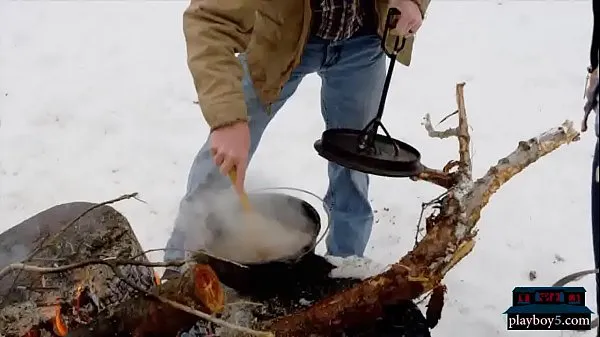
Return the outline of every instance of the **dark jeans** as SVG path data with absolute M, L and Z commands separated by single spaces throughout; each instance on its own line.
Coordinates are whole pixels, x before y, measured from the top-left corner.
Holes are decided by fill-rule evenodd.
M 591 203 L 592 213 L 592 223 L 593 245 L 596 270 L 600 268 L 600 188 L 599 175 L 600 139 L 599 137 L 596 143 L 592 169 Z M 600 274 L 596 273 L 596 294 L 597 310 L 600 315 Z M 600 334 L 600 324 L 597 332 Z

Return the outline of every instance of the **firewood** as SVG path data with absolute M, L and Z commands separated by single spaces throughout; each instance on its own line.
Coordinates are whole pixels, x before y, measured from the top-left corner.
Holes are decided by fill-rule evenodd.
M 110 266 L 99 264 L 91 264 L 84 267 L 71 269 L 64 272 L 43 274 L 6 269 L 4 277 L 0 277 L 0 331 L 6 336 L 22 337 L 33 329 L 63 335 L 65 329 L 83 324 L 98 311 L 106 310 L 136 295 L 111 270 Z M 36 215 L 0 235 L 0 268 L 24 260 L 30 265 L 45 269 L 92 259 L 129 257 L 143 252 L 126 218 L 111 207 L 84 202 L 77 202 L 55 206 Z M 145 289 L 150 289 L 157 283 L 152 268 L 128 265 L 119 267 L 121 273 Z M 143 254 L 137 261 L 148 262 Z M 62 329 L 61 322 L 66 324 Z
M 212 318 L 212 314 L 222 311 L 225 304 L 224 292 L 214 271 L 207 265 L 190 263 L 189 268 L 179 277 L 162 284 L 151 267 L 164 266 L 180 266 L 187 262 L 154 263 L 148 261 L 125 217 L 104 202 L 99 204 L 85 203 L 74 203 L 59 205 L 42 212 L 0 235 L 0 289 L 2 293 L 0 305 L 0 330 L 2 337 L 44 336 L 174 336 L 196 324 L 200 317 L 236 330 L 258 335 L 269 335 Z M 109 202 L 127 199 L 122 196 Z M 136 197 L 132 194 L 125 197 Z
M 144 294 L 139 295 L 108 310 L 104 310 L 89 324 L 70 331 L 67 337 L 112 336 L 118 337 L 141 336 L 176 336 L 178 332 L 188 329 L 194 325 L 199 319 L 196 315 L 183 311 L 172 304 L 160 302 L 151 297 Z M 201 265 L 195 265 L 179 277 L 170 280 L 155 288 L 152 293 L 167 301 L 173 301 L 177 303 L 182 303 L 191 308 L 195 308 L 209 314 L 213 313 L 209 306 L 217 310 L 221 310 L 224 304 L 222 290 L 219 284 L 214 290 L 213 285 L 219 283 L 209 266 Z M 207 287 L 210 291 L 206 291 Z

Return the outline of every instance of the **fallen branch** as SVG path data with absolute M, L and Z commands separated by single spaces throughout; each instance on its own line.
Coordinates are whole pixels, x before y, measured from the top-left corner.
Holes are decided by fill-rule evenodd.
M 426 114 L 423 119 L 422 124 L 425 128 L 428 133 L 429 137 L 443 139 L 457 136 L 458 134 L 458 128 L 450 128 L 443 131 L 439 131 L 434 128 L 431 121 L 431 117 L 430 114 Z
M 202 319 L 209 321 L 226 328 L 243 333 L 255 336 L 273 337 L 275 336 L 272 332 L 267 332 L 259 331 L 233 324 L 220 319 L 215 318 L 197 310 L 195 310 L 189 307 L 162 297 L 160 296 L 155 296 L 156 299 L 162 302 L 170 305 L 180 310 L 185 312 L 196 316 Z
M 417 176 L 410 178 L 415 181 L 420 180 L 424 181 L 429 182 L 442 187 L 446 189 L 450 189 L 456 184 L 457 180 L 456 174 L 452 173 L 449 173 L 433 169 L 426 167 L 424 167 L 422 172 Z
M 91 259 L 56 267 L 43 267 L 22 263 L 14 263 L 7 266 L 0 270 L 0 279 L 6 276 L 12 271 L 24 271 L 43 274 L 61 273 L 68 271 L 93 265 L 122 266 L 130 265 L 134 266 L 157 267 L 180 267 L 188 263 L 195 261 L 194 259 L 180 260 L 173 260 L 166 262 L 159 262 L 141 261 L 136 259 L 144 255 L 148 252 L 164 250 L 165 249 L 152 249 L 136 255 L 130 259 L 120 259 L 113 257 L 98 259 Z M 200 259 L 203 255 L 215 257 L 207 252 L 201 251 L 189 251 L 194 254 L 196 259 Z M 236 262 L 221 258 L 220 259 L 239 266 L 247 268 L 247 267 Z M 60 259 L 39 259 L 42 261 L 56 261 Z
M 481 210 L 487 205 L 491 196 L 504 184 L 511 178 L 542 157 L 552 152 L 562 145 L 579 139 L 579 133 L 575 130 L 571 121 L 565 121 L 561 126 L 552 129 L 536 137 L 525 141 L 521 141 L 513 152 L 498 161 L 498 163 L 490 168 L 484 176 L 476 181 L 467 198 L 466 211 L 472 217 L 477 217 L 470 220 L 472 222 L 476 222 L 479 218 Z
M 464 83 L 458 83 L 456 88 L 459 122 L 458 127 L 441 132 L 435 131 L 431 125 L 430 118 L 426 115 L 424 124 L 427 131 L 431 136 L 441 138 L 457 136 L 459 145 L 459 160 L 441 171 L 429 169 L 414 180 L 426 180 L 448 188 L 448 192 L 440 201 L 440 213 L 428 217 L 428 230 L 423 239 L 406 255 L 384 273 L 365 280 L 352 288 L 322 300 L 305 310 L 262 323 L 261 327 L 272 331 L 278 336 L 305 336 L 309 334 L 326 334 L 376 319 L 382 312 L 384 305 L 404 300 L 413 300 L 429 290 L 439 287 L 446 273 L 474 249 L 476 231 L 475 226 L 480 217 L 481 210 L 497 190 L 513 176 L 542 157 L 562 145 L 578 139 L 578 133 L 570 122 L 565 122 L 561 127 L 550 130 L 526 142 L 521 142 L 518 148 L 489 170 L 485 176 L 474 183 L 471 176 L 472 170 L 469 146 L 470 140 L 463 94 Z M 452 166 L 458 166 L 458 170 L 451 175 L 455 180 L 453 186 L 447 187 L 450 175 L 444 175 L 439 172 L 449 172 Z
M 459 83 L 456 87 L 456 98 L 458 109 L 459 124 L 458 128 L 459 156 L 459 171 L 464 174 L 464 179 L 472 180 L 472 167 L 470 153 L 470 137 L 465 104 L 464 99 L 464 89 L 465 83 Z
M 423 218 L 423 216 L 427 208 L 432 207 L 437 209 L 441 208 L 441 201 L 449 194 L 446 192 L 441 195 L 430 201 L 422 203 L 421 210 L 417 224 L 417 228 L 415 232 L 414 248 L 418 245 L 419 241 L 419 235 L 421 232 L 421 225 Z M 433 220 L 431 214 L 426 220 L 426 226 L 425 228 L 428 233 L 432 229 L 433 223 L 432 225 Z
M 42 267 L 21 263 L 15 263 L 7 266 L 0 270 L 0 279 L 8 275 L 12 271 L 18 270 L 43 274 L 60 273 L 76 269 L 94 265 L 119 266 L 129 265 L 151 267 L 180 267 L 189 261 L 184 260 L 164 262 L 154 262 L 125 259 L 118 259 L 110 257 L 112 258 L 96 259 L 92 259 L 56 267 Z

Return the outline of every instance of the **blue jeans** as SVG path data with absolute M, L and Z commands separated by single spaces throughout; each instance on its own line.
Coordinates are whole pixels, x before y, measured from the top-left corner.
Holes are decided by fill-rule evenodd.
M 293 71 L 290 78 L 284 86 L 279 98 L 272 104 L 270 114 L 266 112 L 265 106 L 259 101 L 249 75 L 245 55 L 240 53 L 239 60 L 245 70 L 243 84 L 248 114 L 250 118 L 249 125 L 251 137 L 250 159 L 256 150 L 265 129 L 274 116 L 294 93 L 304 77 L 309 74 L 316 73 L 322 78 L 321 97 L 321 111 L 327 128 L 348 128 L 361 129 L 376 115 L 386 71 L 384 54 L 380 46 L 380 38 L 375 35 L 366 35 L 339 42 L 331 42 L 314 37 L 309 40 L 303 53 L 301 62 Z M 326 240 L 327 254 L 344 257 L 352 255 L 363 256 L 371 232 L 373 221 L 373 213 L 368 197 L 369 178 L 367 174 L 348 169 L 330 162 L 328 168 L 329 185 L 324 199 L 332 211 L 331 216 L 332 224 Z M 188 178 L 187 192 L 181 203 L 179 212 L 195 212 L 198 220 L 205 216 L 202 211 L 197 209 L 198 202 L 193 206 L 195 200 L 201 198 L 204 191 L 231 188 L 231 184 L 227 177 L 220 174 L 212 160 L 208 138 L 194 160 Z M 167 244 L 167 248 L 180 249 L 184 246 L 186 224 L 183 216 L 178 216 L 172 235 Z M 175 250 L 167 250 L 165 261 L 184 257 L 182 253 Z

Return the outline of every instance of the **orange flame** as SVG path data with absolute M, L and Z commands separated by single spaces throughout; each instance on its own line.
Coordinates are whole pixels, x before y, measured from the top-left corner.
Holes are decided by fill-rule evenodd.
M 224 293 L 218 278 L 216 274 L 210 266 L 206 265 L 199 265 L 199 264 L 194 267 L 194 276 L 195 294 L 205 307 L 212 313 L 216 313 L 222 311 L 224 307 Z
M 60 337 L 63 337 L 67 335 L 68 331 L 68 329 L 65 323 L 62 318 L 61 312 L 61 308 L 60 304 L 56 304 L 55 308 L 54 329 L 54 333 Z
M 81 302 L 83 294 L 84 287 L 83 284 L 79 284 L 76 289 L 75 296 L 76 300 L 75 305 L 75 310 L 78 314 L 81 307 Z
M 161 280 L 159 274 L 156 272 L 154 272 L 154 279 L 157 286 L 161 284 Z

